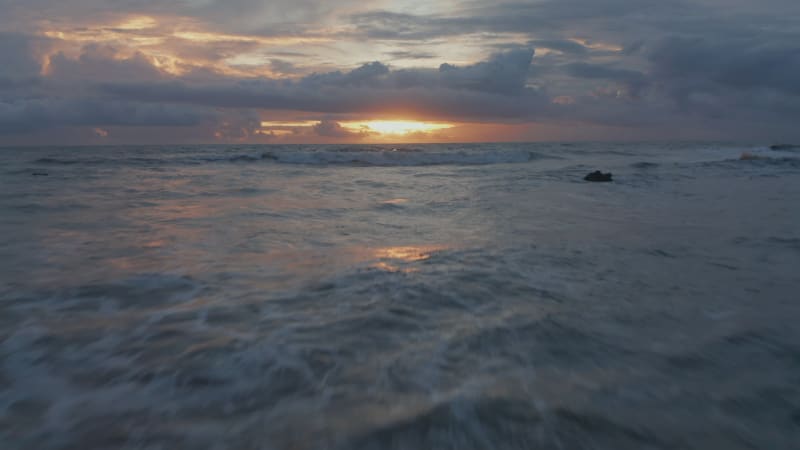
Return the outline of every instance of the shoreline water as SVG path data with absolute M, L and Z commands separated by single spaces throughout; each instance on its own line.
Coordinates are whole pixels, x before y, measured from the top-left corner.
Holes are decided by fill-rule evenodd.
M 305 150 L 255 147 L 146 147 L 133 152 L 52 148 L 0 153 L 0 434 L 8 448 L 350 448 L 557 448 L 789 448 L 800 439 L 800 342 L 798 293 L 800 154 L 745 145 L 647 144 L 547 144 L 411 145 L 398 152 L 386 147 L 306 146 Z M 581 179 L 593 169 L 614 172 L 615 182 L 597 185 Z M 768 159 L 739 160 L 745 150 Z M 30 177 L 37 170 L 47 170 L 49 177 Z

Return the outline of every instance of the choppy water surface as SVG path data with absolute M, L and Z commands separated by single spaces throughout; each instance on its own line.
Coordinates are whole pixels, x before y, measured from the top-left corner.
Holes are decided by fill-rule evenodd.
M 6 449 L 797 449 L 800 435 L 800 149 L 721 145 L 505 144 L 384 147 L 174 147 L 0 149 L 0 440 Z M 614 172 L 616 183 L 588 184 L 581 177 L 595 168 Z

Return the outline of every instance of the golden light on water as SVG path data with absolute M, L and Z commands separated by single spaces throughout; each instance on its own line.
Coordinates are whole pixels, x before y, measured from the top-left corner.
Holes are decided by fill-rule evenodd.
M 411 273 L 418 272 L 419 268 L 406 266 L 406 264 L 422 261 L 430 259 L 435 252 L 447 249 L 445 245 L 426 245 L 424 246 L 399 246 L 379 248 L 374 250 L 372 257 L 378 259 L 371 267 L 388 272 L 398 272 Z
M 409 202 L 409 200 L 404 198 L 397 198 L 388 200 L 382 202 L 383 204 L 392 205 L 400 205 L 405 204 Z
M 372 120 L 370 121 L 353 121 L 341 122 L 341 126 L 355 132 L 369 132 L 378 133 L 384 135 L 405 135 L 413 133 L 429 133 L 435 131 L 453 128 L 454 125 L 446 123 L 436 123 L 408 120 Z
M 441 250 L 445 248 L 444 246 L 431 246 L 401 246 L 380 248 L 375 250 L 375 257 L 383 259 L 391 259 L 406 262 L 422 261 L 430 258 L 433 252 Z

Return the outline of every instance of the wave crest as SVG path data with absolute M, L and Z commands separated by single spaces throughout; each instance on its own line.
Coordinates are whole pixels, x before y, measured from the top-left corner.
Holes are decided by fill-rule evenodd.
M 533 152 L 520 150 L 516 151 L 448 152 L 444 151 L 430 152 L 414 149 L 379 149 L 369 148 L 363 149 L 343 148 L 312 151 L 280 151 L 266 152 L 262 155 L 262 159 L 271 160 L 277 163 L 288 164 L 325 166 L 330 165 L 359 166 L 419 166 L 442 165 L 482 165 L 524 163 L 546 157 Z

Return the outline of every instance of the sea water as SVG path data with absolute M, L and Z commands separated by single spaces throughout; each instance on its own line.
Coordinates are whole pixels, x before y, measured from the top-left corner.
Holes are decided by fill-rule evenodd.
M 0 149 L 0 448 L 10 449 L 791 449 L 800 444 L 800 148 L 725 144 L 591 144 L 372 145 L 368 146 L 187 146 Z M 582 177 L 597 169 L 614 173 L 614 183 L 588 183 Z

